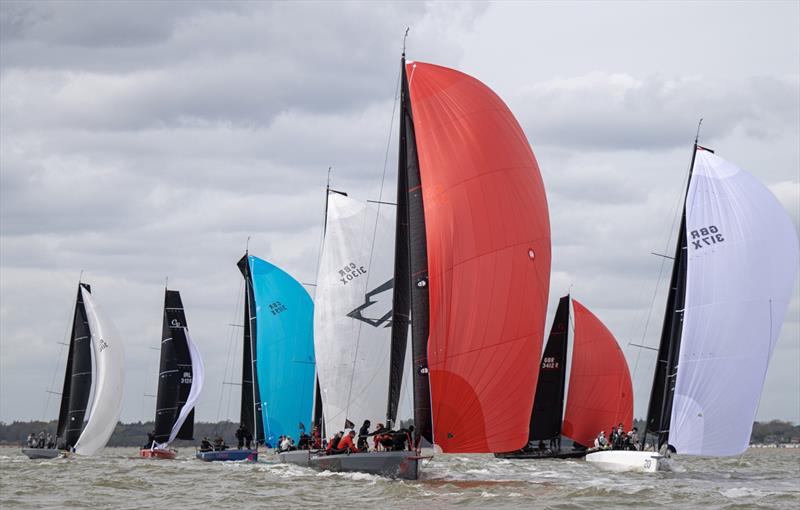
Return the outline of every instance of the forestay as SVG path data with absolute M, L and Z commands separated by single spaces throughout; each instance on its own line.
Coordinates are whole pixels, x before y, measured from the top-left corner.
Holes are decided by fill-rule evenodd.
M 740 454 L 747 447 L 767 369 L 792 292 L 798 265 L 798 242 L 796 232 L 786 212 L 769 190 L 743 170 L 707 151 L 698 149 L 686 204 L 686 229 L 688 257 L 685 309 L 669 440 L 680 454 L 712 455 L 717 456 Z
M 384 415 L 388 393 L 393 277 L 394 209 L 387 205 L 366 203 L 332 192 L 328 198 L 327 225 L 317 284 L 314 323 L 314 339 L 326 430 L 337 431 L 343 428 L 347 419 L 359 427 L 366 418 L 374 424 Z
M 91 293 L 81 286 L 82 296 L 90 331 L 96 369 L 95 389 L 88 422 L 74 447 L 75 453 L 83 455 L 93 455 L 101 452 L 110 438 L 117 424 L 121 410 L 124 387 L 124 356 L 122 342 L 110 322 L 104 318 L 94 303 Z

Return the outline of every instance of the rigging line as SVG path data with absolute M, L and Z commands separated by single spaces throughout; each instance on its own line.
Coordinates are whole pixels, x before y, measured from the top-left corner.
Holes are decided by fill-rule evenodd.
M 223 381 L 229 380 L 229 366 L 233 364 L 231 360 L 231 353 L 235 335 L 237 329 L 229 328 L 227 353 L 226 358 L 226 362 L 224 368 Z M 236 318 L 239 314 L 242 297 L 242 285 L 240 282 L 240 287 L 233 312 L 234 318 L 229 325 L 233 325 Z M 223 403 L 223 398 L 225 394 L 225 387 L 223 383 L 220 389 L 220 395 L 218 403 L 217 416 L 217 422 L 219 422 Z M 227 415 L 229 416 L 230 400 L 231 389 L 228 390 L 228 411 Z
M 325 207 L 324 205 L 322 228 L 320 232 L 317 262 L 315 274 L 314 293 L 314 298 L 316 301 L 316 286 L 318 282 L 321 263 L 321 258 L 323 254 L 324 240 L 326 231 L 327 215 L 328 202 L 330 190 L 330 186 L 332 166 L 328 166 L 326 190 Z
M 369 282 L 371 274 L 371 266 L 374 255 L 375 242 L 380 215 L 388 163 L 389 154 L 393 133 L 394 120 L 396 113 L 402 76 L 402 66 L 397 76 L 392 111 L 390 121 L 390 127 L 387 139 L 383 168 L 375 219 L 373 228 L 369 261 L 367 267 L 367 273 L 366 277 L 365 288 L 369 289 Z M 346 412 L 349 412 L 349 407 L 352 395 L 352 390 L 353 382 L 360 343 L 360 338 L 363 322 L 359 320 L 356 338 L 356 342 L 347 399 L 347 408 Z M 405 47 L 405 35 L 404 37 L 404 49 Z M 405 32 L 407 36 L 408 28 Z
M 64 351 L 64 347 L 71 345 L 71 338 L 69 342 L 66 341 L 70 335 L 72 325 L 72 321 L 70 321 L 70 315 L 74 318 L 77 301 L 70 308 L 70 314 L 67 318 L 66 323 L 67 325 L 63 337 L 64 342 L 58 342 L 62 346 L 59 350 L 55 365 L 53 369 L 51 381 L 46 391 L 48 394 L 46 399 L 42 417 L 43 422 L 46 418 L 50 400 L 50 395 L 55 393 L 53 390 L 58 372 L 58 368 L 61 363 L 61 358 Z M 79 287 L 82 278 L 83 270 L 81 270 L 79 278 Z
M 665 245 L 664 252 L 669 253 L 669 248 L 672 243 L 672 237 L 675 227 L 677 219 L 681 216 L 678 212 L 681 207 L 681 202 L 685 197 L 685 190 L 687 186 L 692 163 L 690 163 L 685 173 L 679 193 L 678 199 L 674 206 L 672 214 L 672 222 L 670 227 Z M 646 344 L 646 337 L 661 282 L 663 278 L 667 258 L 661 258 L 661 263 L 659 269 L 659 274 L 654 289 L 650 305 L 647 311 L 641 341 L 642 346 Z M 634 364 L 633 377 L 635 380 L 642 350 L 638 348 Z

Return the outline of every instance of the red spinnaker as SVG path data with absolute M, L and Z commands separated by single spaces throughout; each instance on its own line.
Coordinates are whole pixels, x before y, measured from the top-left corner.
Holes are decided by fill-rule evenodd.
M 454 70 L 425 63 L 408 62 L 407 70 L 423 194 L 428 255 L 430 314 L 428 357 L 434 439 L 444 452 L 502 452 L 515 450 L 526 444 L 542 346 L 549 287 L 551 255 L 549 218 L 546 196 L 538 165 L 521 127 L 503 101 L 493 91 L 474 78 Z
M 562 431 L 564 435 L 585 446 L 592 446 L 595 438 L 602 429 L 606 432 L 606 437 L 610 437 L 610 428 L 622 422 L 626 431 L 631 430 L 633 414 L 633 393 L 630 375 L 626 359 L 615 338 L 602 322 L 578 301 L 573 299 L 574 321 L 575 327 L 572 362 L 570 375 L 568 395 Z

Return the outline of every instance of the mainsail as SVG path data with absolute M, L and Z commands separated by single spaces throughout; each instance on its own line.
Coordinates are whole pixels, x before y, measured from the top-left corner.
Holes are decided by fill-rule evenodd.
M 88 284 L 80 283 L 78 288 L 64 381 L 57 429 L 59 448 L 69 449 L 75 445 L 83 429 L 85 413 L 88 407 L 92 380 L 91 337 L 82 294 L 82 289 L 88 293 L 92 290 Z
M 122 343 L 110 322 L 104 318 L 94 303 L 90 292 L 85 288 L 80 288 L 91 337 L 96 369 L 94 396 L 88 421 L 74 446 L 75 452 L 82 455 L 93 455 L 100 452 L 106 445 L 117 424 L 121 410 L 124 385 L 124 364 Z
M 579 302 L 573 299 L 575 329 L 572 361 L 570 375 L 568 396 L 564 415 L 563 434 L 584 446 L 590 446 L 600 430 L 622 423 L 627 432 L 632 427 L 633 411 L 633 396 L 632 385 L 626 359 L 615 338 L 607 328 L 595 315 Z
M 251 321 L 254 325 L 255 349 L 254 363 L 265 441 L 274 446 L 281 435 L 298 436 L 298 425 L 309 426 L 311 422 L 315 384 L 313 332 L 312 327 L 314 305 L 308 293 L 301 283 L 279 268 L 255 256 L 248 256 L 253 301 Z
M 159 381 L 156 402 L 156 411 L 154 433 L 156 443 L 164 446 L 176 438 L 181 439 L 193 439 L 194 401 L 189 401 L 190 394 L 194 391 L 196 400 L 203 383 L 202 364 L 196 346 L 189 344 L 188 327 L 179 291 L 165 289 L 165 297 L 162 330 L 161 352 L 159 370 Z M 194 365 L 199 362 L 202 369 L 197 374 Z
M 458 71 L 416 61 L 403 66 L 403 107 L 401 135 L 399 193 L 406 192 L 406 209 L 398 208 L 408 225 L 410 300 L 415 382 L 415 408 L 426 396 L 417 381 L 429 380 L 434 442 L 446 452 L 500 452 L 518 449 L 527 442 L 545 320 L 550 273 L 550 231 L 546 196 L 538 166 L 522 129 L 503 101 L 483 83 Z M 415 409 L 415 421 L 425 431 L 424 414 Z
M 698 148 L 694 168 L 687 195 L 685 239 L 687 260 L 682 338 L 678 358 L 677 378 L 670 421 L 669 442 L 681 454 L 710 455 L 720 456 L 741 454 L 747 447 L 770 359 L 775 346 L 792 293 L 798 265 L 798 240 L 794 226 L 781 205 L 767 188 L 746 172 L 708 151 Z
M 570 296 L 560 298 L 547 344 L 544 351 L 539 368 L 538 379 L 530 425 L 529 442 L 553 439 L 561 435 L 565 389 Z
M 364 203 L 341 194 L 331 193 L 328 198 L 327 224 L 317 283 L 314 319 L 314 341 L 326 429 L 333 432 L 342 429 L 347 420 L 359 426 L 365 420 L 378 421 L 384 413 L 389 385 L 387 376 L 389 369 L 393 285 L 392 260 L 394 211 L 387 205 Z

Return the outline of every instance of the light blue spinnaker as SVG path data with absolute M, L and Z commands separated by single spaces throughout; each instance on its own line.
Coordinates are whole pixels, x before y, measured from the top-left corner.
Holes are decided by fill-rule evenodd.
M 256 315 L 256 368 L 266 442 L 274 448 L 280 435 L 288 435 L 298 440 L 299 424 L 303 423 L 309 433 L 312 414 L 315 373 L 313 338 L 313 302 L 308 293 L 299 282 L 279 268 L 257 257 L 249 256 Z

